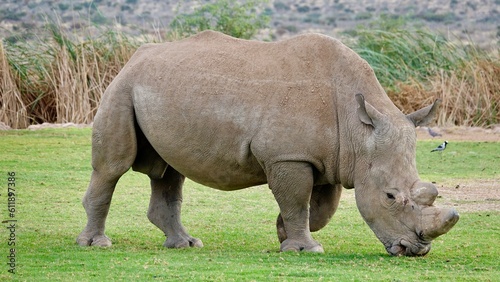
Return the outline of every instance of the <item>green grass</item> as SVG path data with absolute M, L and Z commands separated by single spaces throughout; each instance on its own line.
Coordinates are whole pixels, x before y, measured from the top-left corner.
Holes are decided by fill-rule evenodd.
M 16 171 L 17 207 L 16 254 L 17 264 L 15 277 L 7 272 L 7 231 L 0 232 L 0 280 L 13 279 L 23 281 L 147 281 L 151 280 L 166 281 L 246 281 L 250 280 L 293 281 L 369 281 L 495 281 L 499 276 L 498 243 L 500 239 L 500 211 L 461 213 L 461 219 L 449 233 L 435 240 L 432 251 L 424 258 L 390 257 L 360 216 L 355 206 L 352 190 L 345 190 L 339 209 L 329 225 L 312 236 L 324 245 L 325 254 L 291 253 L 280 253 L 274 223 L 279 210 L 268 188 L 264 186 L 232 192 L 221 192 L 187 181 L 183 211 L 183 220 L 191 235 L 201 238 L 206 246 L 201 249 L 172 250 L 161 247 L 165 236 L 146 219 L 149 191 L 147 176 L 130 172 L 121 178 L 115 193 L 107 224 L 107 234 L 114 241 L 111 248 L 83 248 L 76 245 L 75 240 L 87 220 L 80 201 L 86 189 L 90 174 L 90 129 L 49 129 L 38 131 L 0 131 L 0 168 L 1 220 L 6 219 L 6 187 L 8 171 Z M 442 181 L 457 179 L 499 179 L 498 165 L 500 143 L 453 142 L 443 156 L 427 153 L 436 146 L 435 142 L 419 142 L 417 158 L 423 179 Z
M 417 145 L 417 164 L 420 177 L 428 181 L 435 181 L 442 182 L 457 179 L 488 179 L 500 177 L 500 143 L 496 142 L 450 142 L 447 147 L 442 153 L 436 152 L 431 153 L 429 152 L 440 144 L 442 140 L 434 141 L 419 141 Z

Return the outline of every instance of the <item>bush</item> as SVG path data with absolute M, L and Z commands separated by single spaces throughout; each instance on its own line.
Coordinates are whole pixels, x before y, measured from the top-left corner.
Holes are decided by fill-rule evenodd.
M 299 6 L 297 7 L 297 11 L 300 13 L 308 13 L 310 11 L 310 7 L 306 5 L 304 6 Z
M 22 20 L 22 18 L 26 16 L 26 12 L 18 12 L 7 9 L 8 10 L 0 10 L 0 20 L 5 20 L 18 21 Z
M 238 38 L 249 39 L 256 35 L 259 30 L 268 27 L 270 19 L 269 16 L 263 13 L 258 13 L 257 8 L 261 8 L 262 4 L 267 2 L 262 0 L 253 0 L 242 3 L 228 0 L 218 0 L 213 3 L 207 3 L 197 8 L 191 14 L 181 14 L 175 17 L 170 24 L 171 31 L 169 37 L 186 37 L 197 33 L 204 30 L 215 30 Z
M 321 14 L 319 13 L 308 13 L 306 17 L 303 20 L 303 22 L 308 23 L 318 24 L 321 23 Z
M 278 2 L 274 2 L 274 8 L 279 11 L 289 11 L 290 9 L 289 5 L 282 2 L 276 1 Z
M 356 20 L 367 20 L 372 18 L 372 13 L 370 12 L 360 12 L 356 14 L 355 19 Z
M 434 13 L 429 11 L 418 15 L 418 17 L 419 17 L 427 21 L 436 22 L 453 22 L 458 20 L 455 14 L 451 12 L 445 13 Z
M 61 11 L 65 11 L 69 9 L 68 8 L 71 6 L 69 4 L 63 3 L 59 3 L 58 6 Z

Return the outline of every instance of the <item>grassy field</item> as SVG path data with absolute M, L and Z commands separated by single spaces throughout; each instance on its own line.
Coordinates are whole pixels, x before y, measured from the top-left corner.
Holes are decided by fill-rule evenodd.
M 111 248 L 83 248 L 76 245 L 75 239 L 84 226 L 86 219 L 81 199 L 87 187 L 90 174 L 90 129 L 47 129 L 38 131 L 0 131 L 1 219 L 7 221 L 7 198 L 8 172 L 15 172 L 16 206 L 15 218 L 17 222 L 15 233 L 16 262 L 14 275 L 8 272 L 9 230 L 3 227 L 0 233 L 0 280 L 5 281 L 11 279 L 22 281 L 143 281 L 147 280 L 170 281 L 333 281 L 496 281 L 499 276 L 500 211 L 462 212 L 459 204 L 456 208 L 461 214 L 461 219 L 450 232 L 434 241 L 432 251 L 425 258 L 390 257 L 360 216 L 355 206 L 352 190 L 344 190 L 339 209 L 329 226 L 312 235 L 324 245 L 325 254 L 291 253 L 280 253 L 274 223 L 279 209 L 266 185 L 234 192 L 221 192 L 187 181 L 183 211 L 183 222 L 192 235 L 202 239 L 205 245 L 203 249 L 172 250 L 163 248 L 164 235 L 146 219 L 146 214 L 149 197 L 149 183 L 147 177 L 138 173 L 129 172 L 120 181 L 115 192 L 107 225 L 107 235 L 114 241 Z M 435 146 L 435 142 L 418 142 L 417 160 L 422 179 L 433 181 L 447 181 L 457 179 L 500 179 L 498 166 L 500 143 L 454 142 L 455 148 L 442 156 L 427 153 Z

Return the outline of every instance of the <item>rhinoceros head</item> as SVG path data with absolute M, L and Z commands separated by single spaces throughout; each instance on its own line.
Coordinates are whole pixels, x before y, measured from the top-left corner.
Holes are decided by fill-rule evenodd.
M 431 247 L 432 240 L 450 230 L 458 220 L 458 214 L 454 209 L 439 208 L 433 205 L 438 193 L 437 189 L 433 184 L 420 182 L 416 167 L 416 136 L 414 126 L 426 123 L 432 119 L 439 102 L 406 116 L 401 113 L 395 116 L 389 116 L 381 113 L 365 100 L 363 96 L 359 94 L 355 97 L 359 105 L 357 114 L 363 126 L 362 130 L 367 137 L 364 142 L 356 152 L 356 163 L 354 182 L 356 202 L 361 215 L 385 247 L 389 254 L 397 256 L 401 255 L 418 256 L 427 254 Z

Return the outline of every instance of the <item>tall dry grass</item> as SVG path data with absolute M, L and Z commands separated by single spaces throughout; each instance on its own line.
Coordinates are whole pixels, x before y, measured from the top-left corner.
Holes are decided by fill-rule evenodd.
M 0 44 L 0 121 L 14 128 L 24 128 L 31 124 L 54 122 L 91 123 L 105 89 L 142 42 L 157 42 L 159 37 L 138 39 L 113 31 L 106 31 L 95 37 L 78 35 L 67 32 L 58 24 L 50 24 L 46 30 L 47 36 L 40 35 L 39 40 L 14 44 Z M 410 112 L 428 104 L 438 98 L 444 102 L 437 121 L 437 125 L 487 126 L 500 123 L 500 59 L 498 54 L 492 55 L 465 44 L 456 44 L 444 37 L 425 30 L 412 30 L 387 21 L 381 25 L 355 31 L 351 47 L 370 63 L 394 103 L 405 112 Z
M 419 82 L 414 80 L 404 83 L 399 83 L 397 92 L 393 90 L 388 93 L 391 98 L 399 108 L 406 112 L 410 112 L 429 104 L 437 98 L 442 100 L 442 105 L 437 118 L 437 125 L 442 126 L 450 126 L 457 125 L 486 127 L 500 123 L 500 63 L 496 61 L 477 60 L 468 63 L 458 70 L 451 72 L 442 71 L 430 77 L 424 82 Z
M 57 25 L 49 25 L 47 31 L 49 35 L 34 41 L 20 43 L 5 48 L 0 44 L 0 69 L 1 73 L 0 90 L 0 120 L 13 128 L 24 128 L 31 124 L 47 122 L 63 123 L 67 122 L 82 123 L 90 123 L 93 119 L 102 96 L 106 88 L 135 51 L 140 43 L 123 34 L 112 31 L 107 31 L 98 37 L 84 39 L 67 32 L 61 27 Z
M 27 113 L 27 110 L 16 82 L 18 81 L 11 70 L 2 42 L 0 40 L 0 106 L 0 121 L 14 128 L 26 128 L 29 124 L 29 117 Z

